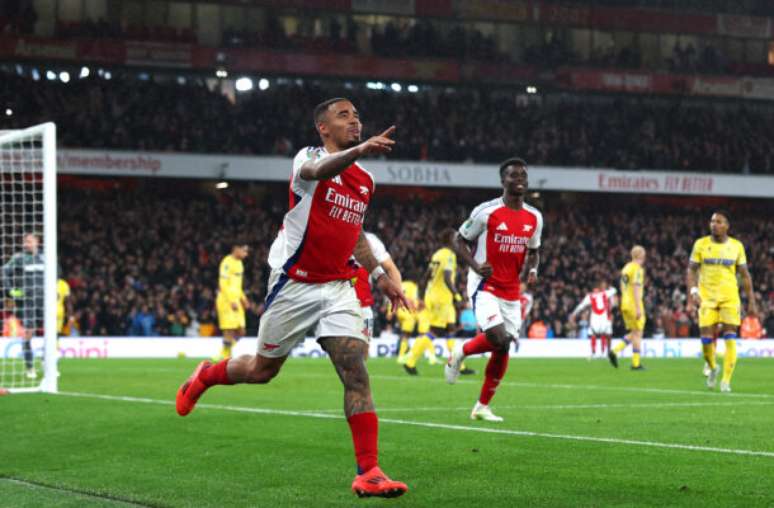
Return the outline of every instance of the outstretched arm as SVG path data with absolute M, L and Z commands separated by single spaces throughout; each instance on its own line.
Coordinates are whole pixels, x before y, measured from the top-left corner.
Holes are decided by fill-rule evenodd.
M 396 142 L 389 137 L 395 132 L 395 126 L 392 126 L 379 135 L 372 137 L 356 146 L 317 160 L 304 162 L 300 169 L 300 177 L 305 180 L 323 180 L 332 178 L 341 173 L 356 160 L 368 154 L 378 154 L 389 153 Z
M 576 307 L 571 313 L 570 316 L 570 320 L 574 320 L 577 315 L 586 308 L 590 305 L 590 301 L 587 295 Z

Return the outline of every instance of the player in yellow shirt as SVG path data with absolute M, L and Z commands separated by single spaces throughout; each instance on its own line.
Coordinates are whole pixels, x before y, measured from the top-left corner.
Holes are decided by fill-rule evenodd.
M 405 366 L 410 375 L 417 372 L 411 372 L 422 352 L 427 349 L 428 342 L 432 345 L 432 339 L 439 338 L 446 338 L 448 351 L 453 351 L 455 340 L 449 336 L 455 332 L 457 320 L 455 302 L 461 302 L 462 298 L 455 288 L 457 265 L 456 255 L 451 248 L 453 236 L 457 232 L 449 227 L 441 231 L 440 236 L 442 247 L 435 252 L 432 257 L 426 273 L 426 279 L 424 299 L 425 311 L 429 320 L 430 331 L 426 335 L 427 341 L 419 339 L 415 342 Z M 473 370 L 462 366 L 460 374 L 474 374 Z M 433 352 L 431 359 L 431 364 L 435 356 Z
M 64 328 L 66 314 L 65 301 L 71 294 L 71 289 L 67 281 L 61 278 L 57 280 L 57 329 L 58 335 L 62 335 Z
M 698 239 L 693 246 L 686 277 L 690 294 L 687 309 L 691 315 L 695 305 L 699 304 L 699 321 L 704 357 L 710 368 L 710 372 L 707 378 L 707 386 L 711 389 L 715 388 L 718 371 L 716 360 L 715 344 L 713 339 L 716 328 L 720 324 L 726 348 L 720 388 L 721 392 L 731 392 L 730 384 L 737 358 L 736 346 L 737 330 L 741 322 L 741 304 L 736 272 L 739 271 L 748 301 L 748 315 L 757 315 L 757 310 L 752 281 L 747 265 L 745 250 L 742 243 L 728 235 L 730 225 L 729 212 L 718 210 L 711 216 L 710 225 L 711 235 Z
M 411 367 L 406 369 L 408 373 L 413 375 L 417 374 L 415 366 L 418 358 L 425 350 L 429 350 L 435 358 L 432 341 L 426 336 L 430 329 L 429 320 L 424 304 L 419 298 L 419 285 L 411 279 L 417 278 L 418 273 L 415 269 L 410 275 L 410 279 L 402 281 L 401 285 L 408 300 L 413 303 L 415 310 L 403 308 L 398 309 L 395 315 L 398 322 L 400 336 L 398 350 L 398 363 L 405 365 L 411 360 Z M 415 344 L 419 343 L 422 345 L 415 348 L 419 354 L 413 360 L 408 354 L 408 340 L 416 334 Z M 388 321 L 393 318 L 391 305 L 388 311 Z
M 244 243 L 235 243 L 230 254 L 224 257 L 219 266 L 219 288 L 216 300 L 216 307 L 219 327 L 223 335 L 223 346 L 218 360 L 230 358 L 233 346 L 245 332 L 245 309 L 250 306 L 243 290 L 243 282 L 244 268 L 243 261 L 249 253 L 249 246 Z
M 395 313 L 395 317 L 398 323 L 400 334 L 398 348 L 398 363 L 405 364 L 409 345 L 408 342 L 415 332 L 417 327 L 417 318 L 419 310 L 419 303 L 418 295 L 419 289 L 417 283 L 412 280 L 405 280 L 400 284 L 407 299 L 413 303 L 416 310 L 412 311 L 404 308 L 399 308 Z M 390 307 L 388 314 L 388 320 L 392 320 L 392 316 L 393 309 Z
M 643 246 L 635 245 L 631 250 L 631 261 L 625 265 L 622 270 L 620 286 L 620 308 L 627 333 L 622 342 L 609 352 L 608 357 L 614 367 L 618 368 L 618 356 L 630 343 L 632 346 L 632 357 L 631 370 L 644 370 L 640 357 L 642 336 L 646 320 L 643 302 L 645 273 L 643 266 L 646 258 L 646 252 Z

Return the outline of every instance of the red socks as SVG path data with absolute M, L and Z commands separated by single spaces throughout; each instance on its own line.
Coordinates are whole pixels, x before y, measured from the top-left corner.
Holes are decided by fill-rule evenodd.
M 466 342 L 463 346 L 463 352 L 466 356 L 494 351 L 495 347 L 492 343 L 487 340 L 485 333 L 480 333 L 472 339 Z
M 480 404 L 488 405 L 494 394 L 507 369 L 509 358 L 509 352 L 497 351 L 492 353 L 487 365 L 485 372 L 485 379 L 482 388 L 479 400 Z
M 234 383 L 229 380 L 227 373 L 227 365 L 229 360 L 227 359 L 202 370 L 199 375 L 199 379 L 205 386 L 209 387 L 215 385 L 230 385 Z
M 591 347 L 592 355 L 596 354 L 596 349 L 597 339 L 596 335 L 592 334 L 590 338 L 591 342 Z M 604 342 L 604 338 L 602 338 L 603 343 Z
M 483 353 L 492 352 L 485 371 L 485 379 L 481 391 L 479 403 L 487 405 L 492 398 L 499 384 L 507 369 L 509 357 L 509 351 L 498 351 L 492 343 L 487 340 L 485 333 L 480 333 L 471 340 L 465 343 L 463 347 L 463 352 L 466 356 Z
M 378 465 L 378 419 L 375 412 L 366 412 L 353 415 L 348 418 L 348 422 L 351 430 L 358 469 L 358 474 L 363 474 Z

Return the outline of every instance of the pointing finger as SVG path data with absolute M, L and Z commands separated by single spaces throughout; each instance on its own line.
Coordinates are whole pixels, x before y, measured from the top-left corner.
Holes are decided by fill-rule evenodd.
M 388 137 L 394 134 L 396 128 L 395 124 L 387 129 L 381 134 L 379 135 L 382 137 Z

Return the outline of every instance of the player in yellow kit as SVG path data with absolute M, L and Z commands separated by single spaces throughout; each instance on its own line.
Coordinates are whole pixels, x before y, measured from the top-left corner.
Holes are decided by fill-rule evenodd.
M 426 350 L 430 350 L 433 358 L 435 357 L 432 341 L 427 336 L 430 329 L 428 315 L 423 303 L 419 298 L 419 286 L 412 280 L 406 280 L 401 283 L 406 298 L 414 304 L 415 310 L 403 308 L 398 309 L 395 315 L 400 329 L 400 335 L 398 351 L 398 363 L 403 364 L 409 374 L 416 375 L 416 362 L 419 356 Z M 413 336 L 417 337 L 415 341 L 416 347 L 411 350 L 419 353 L 416 357 L 408 356 L 408 341 Z M 392 318 L 392 308 L 390 307 L 388 319 Z M 416 278 L 417 272 L 411 273 L 411 279 Z M 410 367 L 406 368 L 407 362 L 410 362 Z
M 424 299 L 425 310 L 429 322 L 430 330 L 423 341 L 423 336 L 415 342 L 405 366 L 407 371 L 411 374 L 417 374 L 411 371 L 422 352 L 427 349 L 428 342 L 432 346 L 432 340 L 436 338 L 446 338 L 447 347 L 450 352 L 454 349 L 455 340 L 449 336 L 455 332 L 457 319 L 455 303 L 463 300 L 455 288 L 457 265 L 456 255 L 451 248 L 451 243 L 456 231 L 450 228 L 441 231 L 439 236 L 443 246 L 434 253 L 432 257 L 426 273 L 426 281 Z M 461 374 L 474 374 L 473 370 L 462 366 Z M 434 350 L 431 356 L 431 363 L 435 356 Z
M 620 308 L 626 329 L 628 333 L 618 345 L 608 353 L 608 358 L 614 367 L 618 368 L 618 356 L 630 343 L 632 346 L 632 357 L 631 370 L 644 370 L 640 357 L 642 336 L 646 320 L 643 302 L 645 273 L 643 266 L 646 258 L 646 251 L 641 245 L 635 245 L 631 250 L 631 261 L 624 266 L 621 274 L 620 291 L 621 295 Z
M 63 332 L 66 314 L 65 301 L 70 295 L 71 291 L 69 284 L 63 279 L 57 279 L 57 332 L 60 336 Z
M 419 310 L 419 301 L 418 297 L 419 289 L 417 283 L 412 280 L 404 280 L 401 284 L 404 293 L 407 299 L 413 303 L 416 310 L 412 311 L 404 308 L 399 308 L 395 314 L 398 324 L 400 334 L 398 348 L 398 363 L 405 364 L 409 345 L 408 341 L 414 334 L 417 328 L 417 319 Z M 390 307 L 390 314 L 387 319 L 391 319 L 392 310 Z
M 223 335 L 223 343 L 221 352 L 218 360 L 230 358 L 233 346 L 245 332 L 245 309 L 250 307 L 243 290 L 243 282 L 244 268 L 243 261 L 249 253 L 249 246 L 244 243 L 235 243 L 230 254 L 224 257 L 219 266 L 219 288 L 216 300 L 216 307 L 219 326 Z
M 737 358 L 736 346 L 737 330 L 741 322 L 741 304 L 736 273 L 738 269 L 742 278 L 744 290 L 748 300 L 748 315 L 757 315 L 757 309 L 751 277 L 747 265 L 745 250 L 742 243 L 728 235 L 730 224 L 729 213 L 719 209 L 711 215 L 710 225 L 711 235 L 698 239 L 693 246 L 686 277 L 690 295 L 687 307 L 689 314 L 693 313 L 694 306 L 699 304 L 699 321 L 704 357 L 710 368 L 710 372 L 707 378 L 707 386 L 711 389 L 715 388 L 718 371 L 714 339 L 716 327 L 720 324 L 726 350 L 724 359 L 723 374 L 720 387 L 721 392 L 731 392 L 730 384 Z

